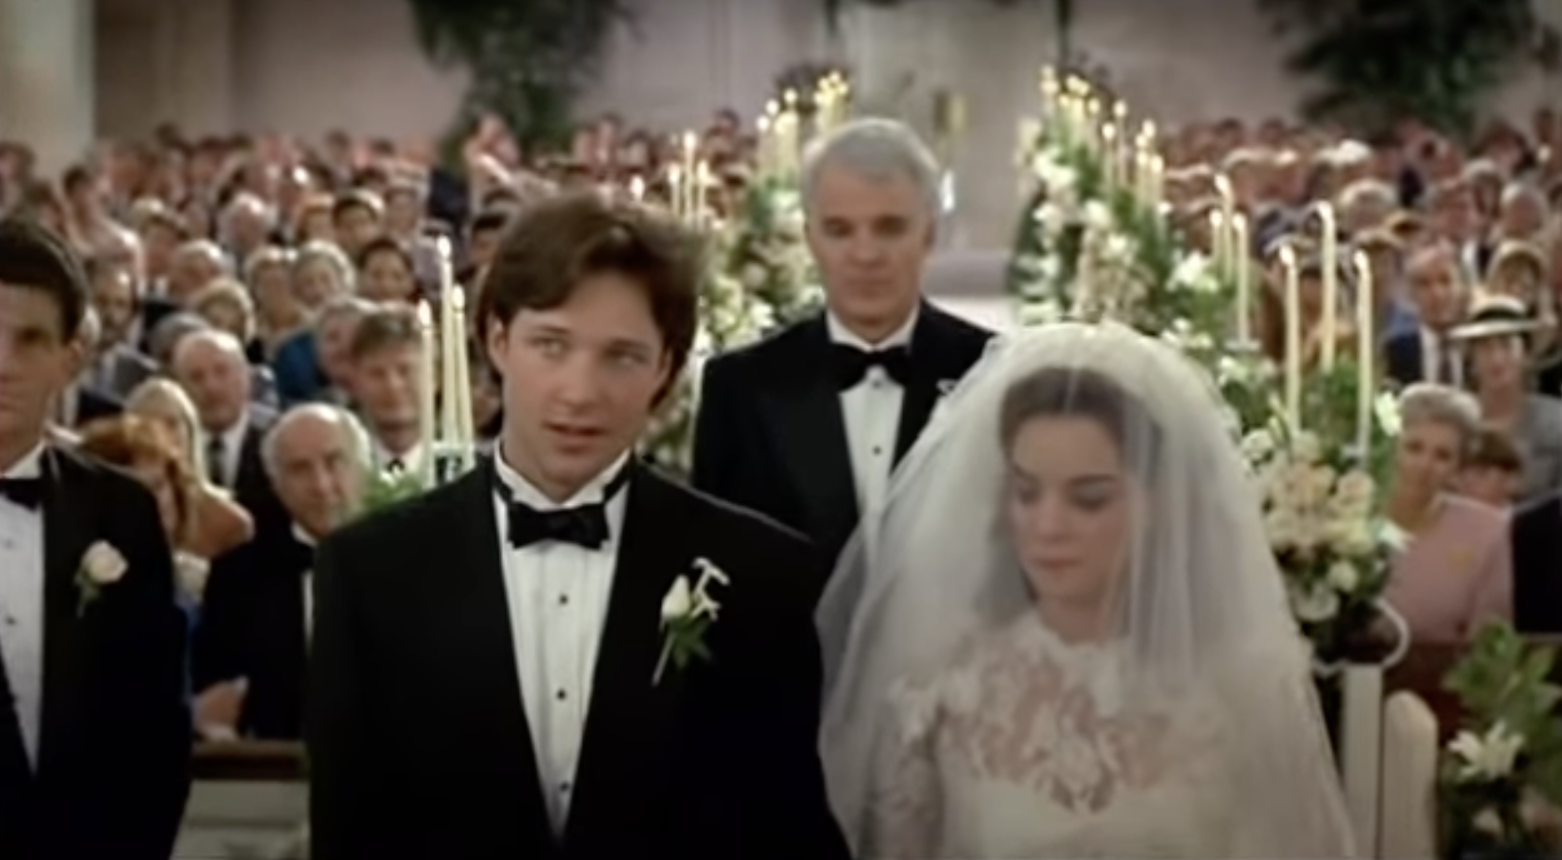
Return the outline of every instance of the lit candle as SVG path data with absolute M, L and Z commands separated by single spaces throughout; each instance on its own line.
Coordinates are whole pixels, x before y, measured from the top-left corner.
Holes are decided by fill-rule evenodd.
M 455 437 L 458 454 L 463 470 L 471 467 L 475 441 L 474 423 L 472 410 L 470 367 L 467 331 L 465 291 L 457 285 L 453 290 L 452 300 L 454 376 L 454 397 L 456 418 Z
M 1223 223 L 1229 231 L 1234 227 L 1236 211 L 1234 192 L 1228 177 L 1223 174 L 1217 174 L 1214 179 L 1215 188 L 1220 199 Z M 1233 255 L 1229 254 L 1230 235 L 1225 237 L 1228 248 L 1222 265 L 1229 266 L 1234 262 Z M 1223 275 L 1227 276 L 1231 275 L 1230 268 L 1223 270 Z
M 1286 245 L 1280 249 L 1279 256 L 1284 272 L 1285 357 L 1284 385 L 1286 417 L 1292 433 L 1301 430 L 1301 388 L 1302 378 L 1301 355 L 1302 330 L 1300 290 L 1300 275 L 1298 261 L 1292 246 Z
M 456 415 L 456 372 L 454 320 L 455 286 L 448 238 L 440 237 L 437 242 L 440 265 L 441 302 L 440 321 L 440 374 L 441 378 L 440 417 L 436 446 L 447 446 L 454 442 L 458 426 Z
M 707 190 L 712 184 L 712 174 L 708 162 L 702 159 L 698 162 L 693 183 L 693 221 L 698 226 L 703 226 L 707 220 L 708 212 L 708 197 Z
M 1158 208 L 1164 200 L 1164 159 L 1159 153 L 1153 153 L 1150 158 L 1150 204 L 1152 208 Z
M 1247 220 L 1244 214 L 1239 212 L 1234 217 L 1231 230 L 1236 280 L 1237 315 L 1237 338 L 1239 345 L 1246 346 L 1251 342 L 1250 320 L 1251 312 L 1250 279 L 1251 254 Z
M 693 214 L 695 210 L 695 203 L 697 196 L 697 179 L 696 164 L 698 145 L 698 136 L 692 131 L 686 131 L 682 139 L 682 150 L 683 154 L 682 171 L 687 180 L 684 186 L 686 196 L 682 209 L 686 214 Z
M 771 118 L 767 115 L 762 115 L 756 121 L 756 155 L 757 167 L 761 176 L 770 175 L 774 170 L 772 147 L 773 147 L 771 124 Z
M 1318 201 L 1317 212 L 1320 224 L 1320 232 L 1322 280 L 1322 317 L 1319 335 L 1322 339 L 1321 348 L 1321 367 L 1326 370 L 1334 367 L 1336 350 L 1338 310 L 1338 252 L 1336 223 L 1332 207 L 1327 201 Z
M 422 454 L 422 479 L 424 487 L 432 487 L 435 479 L 434 466 L 436 396 L 435 373 L 434 369 L 436 344 L 432 311 L 427 301 L 420 301 L 417 308 L 417 322 L 420 339 L 420 352 L 418 366 L 419 426 L 419 442 Z
M 1365 461 L 1369 454 L 1376 391 L 1375 346 L 1376 342 L 1374 281 L 1369 256 L 1358 250 L 1354 256 L 1357 295 L 1356 312 L 1358 371 L 1358 395 L 1356 433 L 1359 456 Z
M 1101 131 L 1103 156 L 1102 161 L 1106 185 L 1109 191 L 1117 185 L 1118 178 L 1117 137 L 1117 126 L 1109 121 L 1102 126 Z
M 629 190 L 632 197 L 636 202 L 643 202 L 645 191 L 645 184 L 643 179 L 640 175 L 636 174 L 631 177 L 629 184 Z
M 1220 209 L 1214 209 L 1209 212 L 1210 232 L 1209 248 L 1212 264 L 1218 276 L 1224 277 L 1226 269 L 1225 261 L 1226 249 L 1226 230 L 1225 215 Z
M 669 205 L 674 217 L 681 219 L 686 217 L 682 207 L 684 196 L 683 189 L 684 177 L 678 165 L 674 164 L 668 166 L 667 173 L 669 188 Z

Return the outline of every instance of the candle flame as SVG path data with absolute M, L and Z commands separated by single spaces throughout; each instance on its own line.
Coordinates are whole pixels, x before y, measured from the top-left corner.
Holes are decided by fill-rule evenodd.
M 683 136 L 683 147 L 686 153 L 692 153 L 696 147 L 698 142 L 698 135 L 693 131 L 686 131 Z
M 420 300 L 417 307 L 417 324 L 422 329 L 428 329 L 432 327 L 433 321 L 432 312 L 429 303 L 425 300 Z
M 765 113 L 770 116 L 774 116 L 779 112 L 780 108 L 776 100 L 772 99 L 766 102 L 765 109 Z

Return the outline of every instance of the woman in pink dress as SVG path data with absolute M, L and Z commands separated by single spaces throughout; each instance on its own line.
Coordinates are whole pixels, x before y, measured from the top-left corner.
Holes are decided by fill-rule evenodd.
M 1479 432 L 1479 407 L 1468 393 L 1443 385 L 1420 383 L 1407 387 L 1400 399 L 1402 426 L 1385 513 L 1410 539 L 1407 547 L 1394 559 L 1386 599 L 1404 616 L 1416 641 L 1461 641 L 1470 637 L 1485 621 L 1512 617 L 1512 574 L 1506 515 L 1500 510 L 1449 491 Z

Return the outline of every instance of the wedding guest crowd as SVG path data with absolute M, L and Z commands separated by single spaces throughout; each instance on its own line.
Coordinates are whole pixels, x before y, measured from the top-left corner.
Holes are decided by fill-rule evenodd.
M 1528 127 L 1494 121 L 1467 147 L 1410 119 L 1382 138 L 1360 141 L 1279 122 L 1194 124 L 1175 133 L 1168 145 L 1168 195 L 1188 232 L 1207 240 L 1210 213 L 1220 206 L 1223 176 L 1237 207 L 1254 227 L 1249 252 L 1267 276 L 1252 322 L 1268 355 L 1283 359 L 1283 247 L 1299 259 L 1305 363 L 1316 364 L 1329 331 L 1343 344 L 1355 344 L 1355 251 L 1367 257 L 1377 317 L 1374 330 L 1389 388 L 1400 391 L 1404 422 L 1384 513 L 1412 538 L 1410 548 L 1396 561 L 1389 596 L 1420 640 L 1463 640 L 1487 617 L 1513 617 L 1527 630 L 1562 631 L 1561 588 L 1553 569 L 1562 545 L 1562 385 L 1562 341 L 1557 322 L 1562 301 L 1562 126 L 1554 109 L 1536 110 Z M 1340 312 L 1332 327 L 1324 324 L 1323 224 L 1337 229 Z M 1335 218 L 1319 217 L 1324 202 Z

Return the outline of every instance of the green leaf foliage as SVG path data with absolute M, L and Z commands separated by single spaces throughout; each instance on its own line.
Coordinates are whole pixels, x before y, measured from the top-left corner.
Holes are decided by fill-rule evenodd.
M 1537 64 L 1554 69 L 1557 59 L 1558 33 L 1536 17 L 1531 0 L 1257 0 L 1280 36 L 1296 45 L 1286 60 L 1291 71 L 1316 80 L 1317 86 L 1303 101 L 1302 110 L 1312 119 L 1335 121 L 1369 132 L 1385 130 L 1400 118 L 1416 117 L 1447 133 L 1463 135 L 1472 132 L 1485 99 L 1520 69 Z
M 615 26 L 634 23 L 630 0 L 407 0 L 412 9 L 417 40 L 430 61 L 443 68 L 464 70 L 470 77 L 468 90 L 451 133 L 453 139 L 464 138 L 484 114 L 501 116 L 523 145 L 558 145 L 568 140 L 572 123 L 571 109 L 577 97 L 595 77 Z

